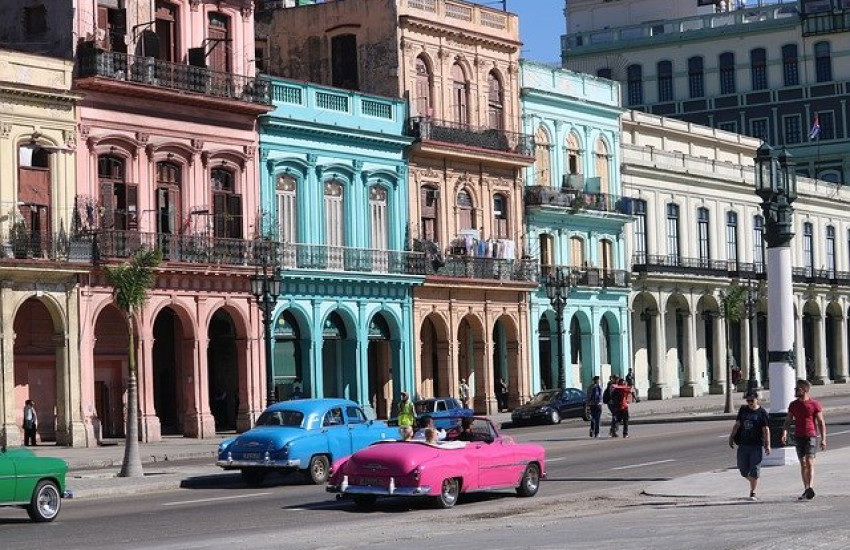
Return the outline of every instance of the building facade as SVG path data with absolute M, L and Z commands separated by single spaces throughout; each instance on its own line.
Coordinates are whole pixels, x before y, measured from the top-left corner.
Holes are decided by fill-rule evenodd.
M 521 97 L 524 132 L 535 136 L 535 163 L 526 170 L 525 182 L 526 236 L 531 254 L 540 260 L 542 285 L 531 295 L 529 344 L 532 368 L 532 385 L 535 390 L 557 387 L 559 376 L 559 348 L 563 349 L 565 358 L 565 386 L 588 387 L 593 376 L 626 375 L 630 365 L 629 260 L 627 256 L 626 227 L 631 220 L 631 200 L 623 195 L 620 174 L 620 128 L 619 85 L 612 81 L 523 61 L 521 65 Z M 558 334 L 556 314 L 547 296 L 545 281 L 558 270 L 565 272 L 570 285 L 569 296 L 563 316 L 563 334 Z
M 519 104 L 519 41 L 516 15 L 454 0 L 356 0 L 270 10 L 258 14 L 258 31 L 270 74 L 410 100 L 410 113 L 405 130 L 414 140 L 409 153 L 409 208 L 411 220 L 406 234 L 414 249 L 426 253 L 428 273 L 423 285 L 414 288 L 412 321 L 415 367 L 412 388 L 417 396 L 456 395 L 460 379 L 467 379 L 472 390 L 474 408 L 480 412 L 496 411 L 495 385 L 500 377 L 508 382 L 511 405 L 525 400 L 531 391 L 528 347 L 523 345 L 528 331 L 528 293 L 536 287 L 535 262 L 527 260 L 524 236 L 522 171 L 534 161 L 530 138 L 520 133 Z
M 787 0 L 776 2 L 717 2 L 641 0 L 602 2 L 595 0 L 570 0 L 567 4 L 567 31 L 562 40 L 563 66 L 620 81 L 625 107 L 763 139 L 773 146 L 786 146 L 798 162 L 799 175 L 844 184 L 850 181 L 850 161 L 845 153 L 850 143 L 847 82 L 850 77 L 847 48 L 850 44 L 850 6 L 838 0 Z
M 83 442 L 82 418 L 76 405 L 80 398 L 80 375 L 78 367 L 79 301 L 78 276 L 85 271 L 67 263 L 76 188 L 75 155 L 75 107 L 80 96 L 72 91 L 72 61 L 0 49 L 0 241 L 2 245 L 0 252 L 0 330 L 0 444 L 22 445 L 22 410 L 27 399 L 34 400 L 39 420 L 37 440 L 69 445 Z
M 759 198 L 754 194 L 753 158 L 760 141 L 753 138 L 630 110 L 623 118 L 622 171 L 624 193 L 632 197 L 635 220 L 628 231 L 633 273 L 631 306 L 633 361 L 639 387 L 655 398 L 723 393 L 726 384 L 727 360 L 740 367 L 743 379 L 748 377 L 752 360 L 757 381 L 767 382 L 767 330 L 765 222 Z M 850 217 L 847 212 L 849 196 L 843 186 L 800 177 L 798 184 L 800 198 L 795 203 L 793 253 L 797 376 L 822 384 L 848 381 L 848 314 L 847 289 L 850 266 Z M 723 316 L 723 296 L 732 286 L 753 284 L 760 292 L 750 319 L 730 320 Z
M 424 254 L 406 251 L 409 218 L 406 149 L 413 139 L 403 135 L 407 109 L 406 101 L 274 78 L 270 88 L 275 111 L 260 117 L 261 195 L 263 211 L 270 213 L 268 238 L 278 243 L 276 259 L 285 283 L 274 318 L 274 374 L 279 398 L 291 398 L 296 379 L 301 382 L 303 395 L 311 397 L 344 397 L 360 402 L 369 414 L 388 419 L 402 389 L 413 386 L 412 289 L 424 280 Z

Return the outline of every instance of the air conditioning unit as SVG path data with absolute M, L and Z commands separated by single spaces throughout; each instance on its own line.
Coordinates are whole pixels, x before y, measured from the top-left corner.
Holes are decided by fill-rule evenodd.
M 564 174 L 562 180 L 562 187 L 565 187 L 578 190 L 583 189 L 584 185 L 584 178 L 583 174 Z

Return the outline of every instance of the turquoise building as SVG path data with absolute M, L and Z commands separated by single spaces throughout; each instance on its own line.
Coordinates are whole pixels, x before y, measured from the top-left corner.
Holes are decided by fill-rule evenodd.
M 406 149 L 412 140 L 402 134 L 408 105 L 402 100 L 379 97 L 294 81 L 272 79 L 271 90 L 274 111 L 259 118 L 262 228 L 265 237 L 278 243 L 276 259 L 285 284 L 274 315 L 274 377 L 278 399 L 291 398 L 300 380 L 305 397 L 344 397 L 357 401 L 376 417 L 386 418 L 401 389 L 414 387 L 411 312 L 413 287 L 425 280 L 423 255 L 405 251 L 409 218 Z
M 526 172 L 525 202 L 526 228 L 530 255 L 541 259 L 541 284 L 531 297 L 529 326 L 533 389 L 552 388 L 559 384 L 559 349 L 564 349 L 564 386 L 586 388 L 594 375 L 606 377 L 611 373 L 625 376 L 629 366 L 629 265 L 626 258 L 625 229 L 631 218 L 631 200 L 622 196 L 619 155 L 620 90 L 617 82 L 524 61 L 521 65 L 521 100 L 524 132 L 535 136 L 535 162 Z M 567 305 L 563 313 L 563 332 L 558 335 L 556 315 L 547 296 L 545 283 L 548 277 L 560 270 L 569 284 Z

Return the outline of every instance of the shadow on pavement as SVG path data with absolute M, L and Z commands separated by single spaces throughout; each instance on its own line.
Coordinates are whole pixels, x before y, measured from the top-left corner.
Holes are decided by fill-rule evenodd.
M 305 478 L 305 476 L 299 473 L 293 473 L 282 475 L 275 472 L 269 473 L 265 478 L 262 484 L 255 486 L 246 484 L 242 479 L 240 473 L 228 471 L 220 473 L 188 477 L 182 480 L 180 484 L 180 488 L 201 490 L 206 489 L 235 489 L 273 487 L 278 486 L 314 485 Z

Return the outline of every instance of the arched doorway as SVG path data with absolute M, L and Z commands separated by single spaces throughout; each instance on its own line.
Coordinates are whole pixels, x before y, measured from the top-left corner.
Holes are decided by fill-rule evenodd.
M 236 429 L 239 389 L 239 376 L 235 326 L 229 313 L 224 310 L 217 310 L 210 321 L 208 332 L 207 362 L 208 368 L 208 386 L 210 409 L 215 421 L 215 431 L 231 431 Z
M 485 362 L 485 356 L 483 330 L 477 318 L 471 315 L 467 315 L 459 322 L 458 333 L 458 377 L 466 379 L 470 389 L 470 403 L 476 413 L 488 414 L 488 400 L 492 402 L 492 408 L 495 408 L 495 401 L 493 395 L 488 395 L 484 373 L 480 370 Z
M 593 331 L 587 318 L 582 312 L 578 312 L 571 317 L 569 325 L 569 370 L 566 374 L 565 385 L 582 388 L 589 386 L 593 375 Z
M 540 318 L 538 324 L 538 364 L 540 384 L 540 390 L 554 388 L 557 381 L 557 373 L 556 371 L 557 365 L 553 362 L 558 350 L 555 348 L 556 340 L 552 335 L 552 325 L 547 315 L 543 314 Z
M 819 313 L 815 304 L 809 301 L 804 307 L 802 322 L 802 328 L 804 355 L 805 379 L 812 383 L 815 379 L 816 373 L 816 324 L 820 321 L 819 317 Z
M 304 380 L 304 364 L 303 359 L 306 354 L 302 331 L 298 321 L 291 310 L 285 310 L 278 317 L 274 326 L 273 372 L 276 400 L 285 400 L 298 397 L 293 390 L 296 380 L 301 383 L 301 396 L 306 397 L 313 395 Z
M 27 399 L 33 400 L 38 419 L 37 428 L 37 441 L 56 441 L 58 421 L 57 410 L 59 410 L 57 380 L 57 350 L 55 336 L 62 333 L 62 327 L 56 328 L 48 307 L 37 298 L 28 298 L 21 306 L 15 316 L 13 324 L 14 337 L 14 385 L 16 425 L 23 426 L 22 410 Z
M 504 381 L 509 393 L 505 396 L 503 405 L 506 410 L 519 405 L 521 391 L 526 389 L 521 378 L 518 337 L 516 327 L 510 316 L 502 315 L 494 324 L 492 332 L 492 361 L 494 389 L 498 396 L 500 379 Z
M 356 370 L 358 366 L 355 357 L 356 342 L 352 340 L 351 333 L 347 328 L 342 316 L 336 311 L 329 313 L 323 325 L 322 369 L 323 375 L 323 397 L 335 397 L 351 399 L 355 401 L 359 400 L 356 384 Z
M 113 304 L 100 311 L 95 326 L 94 369 L 94 397 L 101 438 L 123 438 L 125 425 L 123 400 L 126 384 L 129 337 L 128 328 L 124 316 Z
M 367 397 L 370 405 L 378 418 L 389 418 L 393 395 L 393 382 L 397 367 L 391 344 L 391 334 L 389 324 L 381 313 L 375 315 L 369 323 L 368 340 Z
M 436 314 L 432 313 L 426 317 L 421 326 L 420 333 L 420 387 L 419 392 L 421 397 L 450 396 L 452 384 L 450 378 L 450 374 L 448 358 L 448 340 L 446 336 L 447 331 L 443 319 Z
M 609 311 L 604 314 L 600 322 L 599 331 L 600 363 L 603 373 L 605 370 L 605 365 L 608 365 L 607 369 L 611 374 L 615 374 L 621 377 L 625 377 L 627 373 L 627 368 L 623 361 L 622 352 L 622 336 L 619 321 L 615 314 Z
M 154 407 L 161 426 L 161 435 L 180 434 L 184 429 L 184 420 L 181 412 L 186 410 L 185 396 L 181 393 L 179 381 L 185 379 L 182 375 L 184 358 L 182 346 L 184 339 L 182 326 L 176 313 L 173 309 L 166 307 L 157 316 L 153 326 L 153 361 Z

